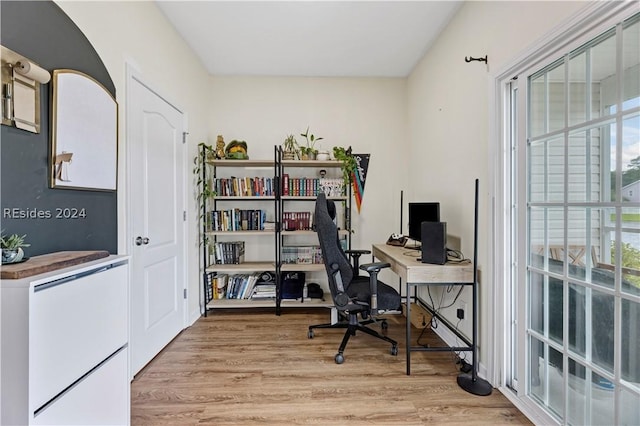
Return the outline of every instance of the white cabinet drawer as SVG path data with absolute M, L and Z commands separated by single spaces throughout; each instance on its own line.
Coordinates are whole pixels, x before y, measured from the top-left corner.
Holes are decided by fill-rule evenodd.
M 29 344 L 30 386 L 30 409 L 32 413 L 50 400 L 127 343 L 128 308 L 127 303 L 127 265 L 122 265 L 103 270 L 99 270 L 76 277 L 34 287 L 34 292 L 30 300 L 29 314 L 30 328 Z
M 129 425 L 129 416 L 128 407 L 129 393 L 127 384 L 127 347 L 120 352 L 59 397 L 43 408 L 34 418 L 32 424 L 43 425 Z

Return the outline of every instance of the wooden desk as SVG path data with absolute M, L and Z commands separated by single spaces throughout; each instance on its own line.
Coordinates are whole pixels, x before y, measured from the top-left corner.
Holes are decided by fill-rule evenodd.
M 414 256 L 406 255 L 410 250 L 406 248 L 384 244 L 373 244 L 372 256 L 380 261 L 390 263 L 392 269 L 402 280 L 406 286 L 406 294 L 407 298 L 406 309 L 406 374 L 410 376 L 410 357 L 412 351 L 474 351 L 475 342 L 471 342 L 454 330 L 451 330 L 469 346 L 457 347 L 433 347 L 411 346 L 411 331 L 410 312 L 411 302 L 410 291 L 412 286 L 429 285 L 474 285 L 474 268 L 472 263 L 449 263 L 442 265 L 428 264 L 422 263 Z M 440 321 L 446 326 L 446 322 Z

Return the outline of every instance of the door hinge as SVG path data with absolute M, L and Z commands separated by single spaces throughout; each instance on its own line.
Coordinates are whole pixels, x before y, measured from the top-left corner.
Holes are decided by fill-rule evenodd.
M 187 299 L 187 289 L 185 289 L 187 288 L 183 289 L 183 298 L 186 299 Z
M 187 212 L 185 211 L 183 211 L 183 221 L 186 221 L 187 219 Z
M 187 132 L 183 132 L 183 144 L 187 143 L 186 142 L 187 135 L 190 133 Z

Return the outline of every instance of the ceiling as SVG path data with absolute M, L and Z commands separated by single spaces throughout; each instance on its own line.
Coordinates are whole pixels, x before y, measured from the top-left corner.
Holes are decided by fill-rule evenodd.
M 407 77 L 463 3 L 462 1 L 237 1 L 174 1 L 156 0 L 158 7 L 199 57 L 211 75 L 342 77 Z

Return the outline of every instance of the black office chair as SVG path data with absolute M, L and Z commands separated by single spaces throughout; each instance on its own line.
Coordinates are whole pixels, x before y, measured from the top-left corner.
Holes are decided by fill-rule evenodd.
M 366 325 L 378 322 L 376 318 L 378 311 L 400 310 L 400 296 L 395 289 L 377 280 L 378 273 L 382 268 L 389 267 L 389 264 L 380 262 L 360 265 L 360 269 L 369 273 L 369 278 L 359 277 L 354 274 L 353 268 L 343 250 L 339 241 L 337 228 L 334 222 L 335 208 L 333 201 L 327 200 L 324 194 L 320 194 L 316 201 L 314 221 L 320 244 L 323 259 L 327 273 L 330 290 L 335 307 L 338 311 L 340 318 L 336 324 L 323 324 L 309 326 L 308 337 L 314 338 L 314 328 L 341 328 L 346 330 L 338 351 L 335 357 L 335 362 L 339 364 L 344 363 L 344 351 L 350 337 L 355 335 L 358 330 L 392 344 L 391 355 L 398 355 L 398 345 L 396 341 L 375 331 Z M 387 327 L 386 320 L 381 320 L 381 326 L 384 331 Z

